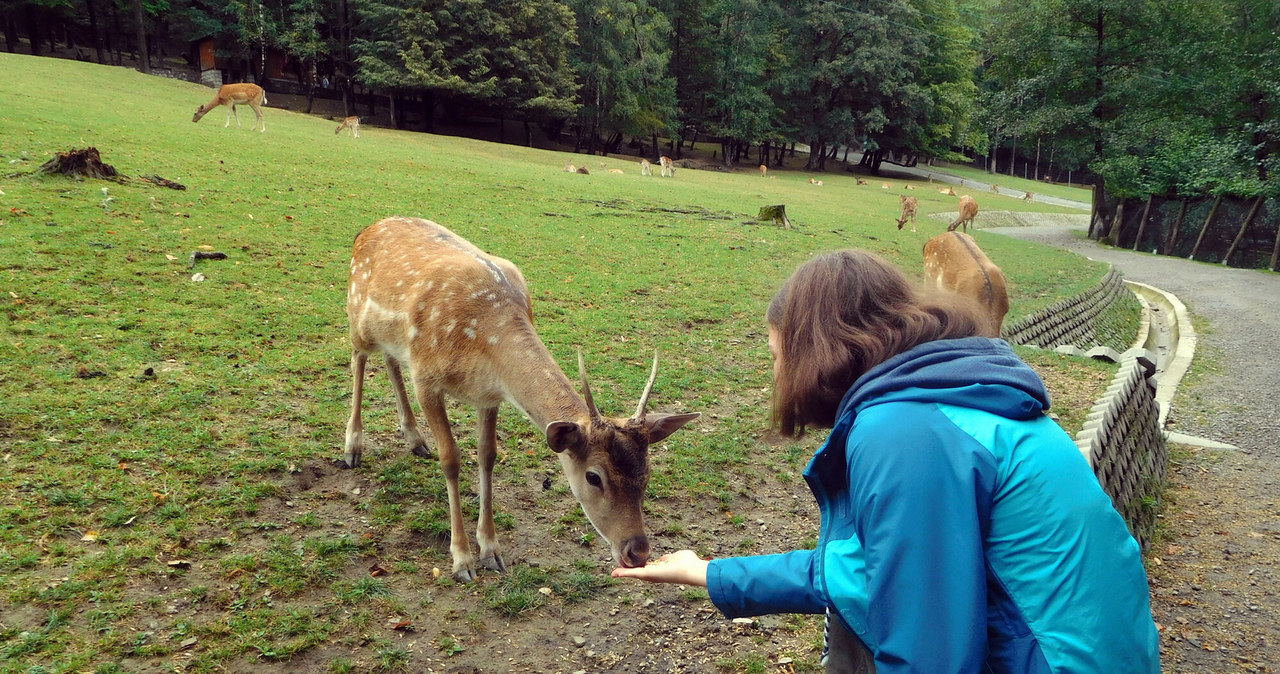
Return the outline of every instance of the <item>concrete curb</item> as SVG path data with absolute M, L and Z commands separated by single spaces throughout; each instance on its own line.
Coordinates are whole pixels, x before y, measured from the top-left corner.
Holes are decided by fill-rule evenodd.
M 1158 364 L 1156 401 L 1159 405 L 1159 425 L 1163 430 L 1179 383 L 1188 370 L 1193 359 L 1197 341 L 1195 332 L 1185 305 L 1173 294 L 1150 285 L 1126 280 L 1126 284 L 1144 303 L 1144 317 L 1140 336 L 1144 341 L 1143 347 L 1156 352 L 1159 333 L 1151 324 L 1150 309 L 1147 303 L 1153 304 L 1165 310 L 1172 319 L 1168 321 L 1169 337 L 1173 345 L 1172 355 L 1164 362 Z M 1197 438 L 1200 442 L 1187 443 L 1203 446 L 1201 442 L 1214 442 Z M 1192 437 L 1179 434 L 1170 434 L 1171 440 L 1174 435 L 1188 439 Z

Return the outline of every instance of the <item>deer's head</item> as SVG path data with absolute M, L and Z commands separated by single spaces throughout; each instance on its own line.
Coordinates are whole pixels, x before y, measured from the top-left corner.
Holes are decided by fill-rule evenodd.
M 572 490 L 589 520 L 600 535 L 607 540 L 615 563 L 625 567 L 643 567 L 649 559 L 649 543 L 644 529 L 642 503 L 650 475 L 648 448 L 652 444 L 662 441 L 689 422 L 699 417 L 699 413 L 672 415 L 646 414 L 645 407 L 657 373 L 656 354 L 650 377 L 634 415 L 627 419 L 601 417 L 593 401 L 580 352 L 579 368 L 588 416 L 585 420 L 551 422 L 546 429 L 547 443 L 559 456 Z

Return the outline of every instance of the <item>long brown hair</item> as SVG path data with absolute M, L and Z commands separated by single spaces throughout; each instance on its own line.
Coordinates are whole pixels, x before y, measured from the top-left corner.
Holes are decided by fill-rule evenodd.
M 803 264 L 779 289 L 769 306 L 765 319 L 777 334 L 778 363 L 772 401 L 771 426 L 788 437 L 802 434 L 806 426 L 833 427 L 837 408 L 844 395 L 859 377 L 883 361 L 928 341 L 981 335 L 984 323 L 977 305 L 961 297 L 921 290 L 890 262 L 863 250 L 846 250 L 822 254 Z

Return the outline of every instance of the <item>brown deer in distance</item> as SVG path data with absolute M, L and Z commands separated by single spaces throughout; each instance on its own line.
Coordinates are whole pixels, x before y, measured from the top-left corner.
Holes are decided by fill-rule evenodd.
M 959 217 L 948 225 L 947 231 L 954 231 L 959 227 L 963 227 L 962 231 L 966 231 L 971 226 L 978 211 L 978 207 L 976 202 L 970 195 L 962 195 L 959 201 Z
M 477 407 L 480 512 L 477 530 L 481 566 L 504 572 L 492 507 L 492 472 L 497 452 L 496 425 L 499 404 L 506 400 L 529 418 L 558 457 L 572 491 L 594 527 L 608 543 L 615 563 L 625 567 L 643 566 L 649 558 L 649 543 L 644 531 L 642 501 L 650 474 L 648 450 L 700 414 L 646 414 L 646 406 L 657 372 L 657 358 L 634 415 L 626 419 L 602 417 L 594 404 L 579 353 L 582 396 L 577 393 L 533 328 L 530 296 L 521 273 L 512 262 L 488 254 L 442 226 L 424 219 L 393 217 L 376 222 L 357 235 L 353 249 L 347 305 L 351 340 L 352 408 L 346 431 L 344 462 L 349 469 L 360 465 L 364 442 L 361 403 L 367 357 L 382 351 L 395 395 L 401 430 L 410 450 L 419 457 L 430 455 L 413 413 L 402 374 L 408 369 L 420 408 L 435 441 L 448 490 L 453 576 L 466 583 L 474 579 L 476 561 L 463 522 L 458 480 L 461 461 L 445 407 L 446 395 Z
M 640 161 L 640 171 L 642 176 L 647 176 L 652 177 L 652 164 L 646 159 L 642 158 Z
M 339 134 L 344 128 L 350 128 L 352 133 L 353 138 L 358 138 L 359 134 L 360 116 L 349 116 L 344 118 L 343 122 L 339 125 L 335 131 L 335 135 Z
M 759 167 L 760 173 L 762 178 L 767 177 L 768 170 L 768 166 L 762 163 Z
M 987 328 L 983 333 L 989 337 L 999 337 L 1003 320 L 1009 309 L 1005 275 L 981 250 L 974 239 L 966 233 L 950 231 L 931 239 L 925 243 L 923 250 L 925 276 L 930 286 L 956 293 L 976 301 L 983 309 L 987 319 Z
M 224 84 L 210 102 L 197 108 L 193 117 L 193 122 L 199 122 L 201 118 L 216 107 L 223 106 L 228 107 L 227 119 L 224 128 L 228 128 L 233 114 L 237 123 L 237 129 L 241 126 L 238 118 L 237 105 L 245 104 L 249 105 L 257 117 L 251 130 L 261 122 L 261 132 L 265 132 L 265 123 L 263 114 L 260 106 L 267 103 L 267 99 L 264 89 L 256 84 L 248 83 Z
M 901 216 L 897 221 L 897 229 L 901 230 L 909 218 L 912 224 L 911 232 L 916 232 L 915 221 L 916 212 L 918 203 L 916 197 L 909 197 L 905 195 L 900 195 Z
M 663 177 L 674 177 L 675 171 L 673 160 L 670 157 L 664 156 L 659 157 L 660 171 L 660 175 Z

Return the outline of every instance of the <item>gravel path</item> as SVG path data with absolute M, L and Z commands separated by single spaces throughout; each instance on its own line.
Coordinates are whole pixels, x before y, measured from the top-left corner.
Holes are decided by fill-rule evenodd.
M 1197 318 L 1197 359 L 1209 365 L 1207 372 L 1184 379 L 1169 415 L 1169 429 L 1236 445 L 1240 451 L 1213 451 L 1182 448 L 1175 451 L 1163 517 L 1165 536 L 1150 553 L 1149 562 L 1154 614 L 1161 627 L 1163 664 L 1165 672 L 1275 672 L 1280 665 L 1280 401 L 1280 348 L 1280 275 L 1102 247 L 1085 237 L 1078 221 L 1068 226 L 997 228 L 989 231 L 1060 247 L 1115 265 L 1127 279 L 1142 282 L 1175 294 Z

